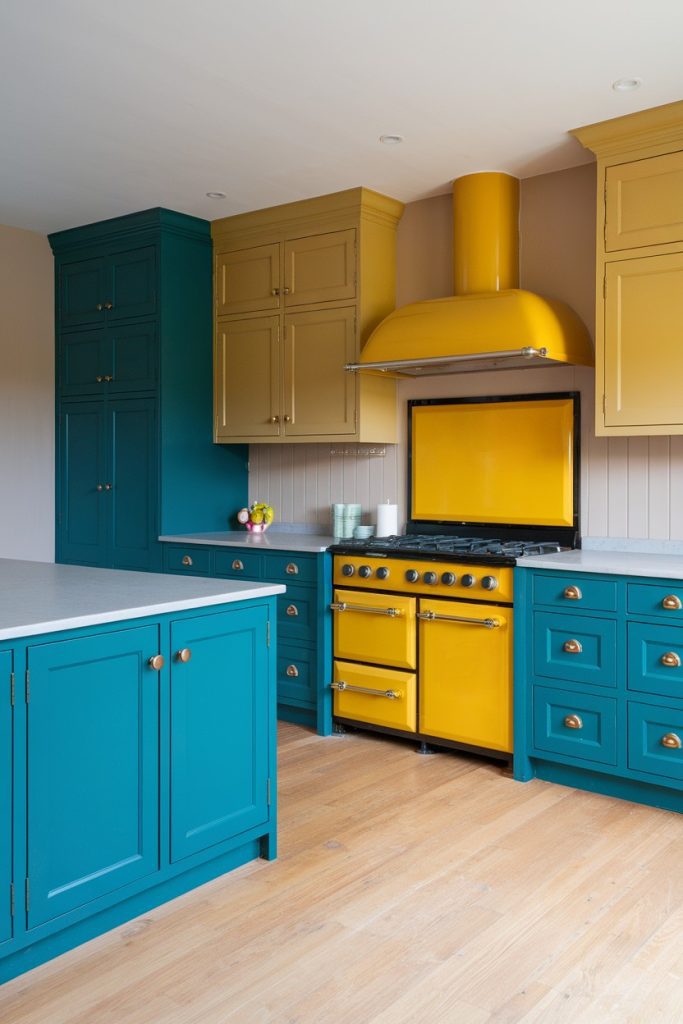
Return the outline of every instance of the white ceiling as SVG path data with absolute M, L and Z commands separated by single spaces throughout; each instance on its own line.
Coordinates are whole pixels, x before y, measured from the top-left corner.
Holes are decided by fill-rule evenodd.
M 44 232 L 160 205 L 211 219 L 362 184 L 407 201 L 446 192 L 453 178 L 475 170 L 498 169 L 523 177 L 579 164 L 590 157 L 566 132 L 573 127 L 683 98 L 683 4 L 676 0 L 288 0 L 0 0 L 0 222 Z M 624 76 L 642 78 L 643 86 L 632 94 L 612 91 L 611 82 Z M 384 132 L 404 135 L 404 144 L 388 147 L 377 140 Z M 224 201 L 206 199 L 209 190 L 226 191 Z

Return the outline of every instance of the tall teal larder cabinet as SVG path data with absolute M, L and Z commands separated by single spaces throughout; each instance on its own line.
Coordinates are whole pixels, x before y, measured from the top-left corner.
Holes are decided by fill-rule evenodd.
M 57 460 L 56 485 L 57 521 L 56 557 L 58 562 L 160 572 L 162 564 L 158 534 L 227 529 L 227 518 L 247 502 L 247 447 L 212 444 L 212 259 L 210 225 L 207 221 L 159 208 L 51 234 L 49 238 L 55 257 L 56 314 Z

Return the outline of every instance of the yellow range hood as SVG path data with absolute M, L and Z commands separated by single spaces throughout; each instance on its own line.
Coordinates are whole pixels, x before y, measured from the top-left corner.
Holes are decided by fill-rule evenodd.
M 519 180 L 504 173 L 486 172 L 462 177 L 453 182 L 454 234 L 454 297 L 417 302 L 394 311 L 379 324 L 362 350 L 360 363 L 346 365 L 346 370 L 383 372 L 398 376 L 420 376 L 564 364 L 594 365 L 593 348 L 586 327 L 574 311 L 562 302 L 547 299 L 517 287 L 519 275 L 518 238 Z

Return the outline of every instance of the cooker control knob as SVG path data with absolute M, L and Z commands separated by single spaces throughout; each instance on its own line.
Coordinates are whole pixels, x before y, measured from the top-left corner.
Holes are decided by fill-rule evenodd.
M 349 577 L 355 574 L 355 569 L 353 564 L 347 563 L 342 565 L 341 572 L 343 576 Z
M 438 579 L 437 573 L 432 571 L 428 571 L 423 574 L 423 580 L 425 584 L 433 585 L 437 583 Z
M 476 577 L 471 574 L 464 574 L 461 578 L 461 585 L 468 588 L 473 586 L 476 582 Z
M 486 590 L 491 591 L 495 590 L 498 586 L 498 581 L 495 576 L 487 575 L 482 578 L 481 583 L 482 588 Z
M 441 578 L 441 583 L 448 586 L 452 586 L 456 583 L 457 579 L 456 575 L 450 571 L 442 573 Z
M 384 580 L 388 578 L 390 574 L 389 568 L 383 566 L 376 569 L 376 577 L 379 579 Z
M 419 574 L 417 570 L 413 569 L 410 569 L 405 572 L 405 578 L 407 582 L 411 583 L 415 583 L 419 578 Z
M 366 579 L 372 576 L 373 571 L 371 567 L 367 565 L 360 565 L 358 572 L 359 576 Z

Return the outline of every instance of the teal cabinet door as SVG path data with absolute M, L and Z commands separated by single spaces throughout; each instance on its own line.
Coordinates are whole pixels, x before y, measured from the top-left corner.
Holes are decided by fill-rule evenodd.
M 67 262 L 60 264 L 58 280 L 58 305 L 59 321 L 62 327 L 71 327 L 90 324 L 94 325 L 104 323 L 106 313 L 104 305 L 105 301 L 106 268 L 104 258 L 98 257 Z
M 176 862 L 268 821 L 268 650 L 266 645 L 267 609 L 258 605 L 171 623 L 172 660 L 171 675 L 171 861 Z
M 145 321 L 139 324 L 114 325 L 94 330 L 75 331 L 63 334 L 58 341 L 58 390 L 62 397 L 92 396 L 100 398 L 104 396 L 154 390 L 157 385 L 157 331 L 155 322 Z
M 105 490 L 106 483 L 106 436 L 107 432 L 106 411 L 101 402 L 62 404 L 59 420 L 58 499 L 58 560 L 96 566 L 106 564 L 108 535 L 109 492 Z
M 147 664 L 150 657 L 158 653 L 159 627 L 149 625 L 28 647 L 30 694 L 27 711 L 27 874 L 30 896 L 27 923 L 29 929 L 61 916 L 158 869 L 158 692 L 158 673 Z
M 110 465 L 105 496 L 109 503 L 110 529 L 109 558 L 107 564 L 114 568 L 138 570 L 161 569 L 161 551 L 158 543 L 157 508 L 158 481 L 157 450 L 157 407 L 155 399 L 122 399 L 109 401 L 108 409 Z
M 82 330 L 64 334 L 59 338 L 57 360 L 58 389 L 62 395 L 70 397 L 85 395 L 102 396 L 106 389 L 105 375 L 109 372 L 106 368 L 108 361 L 106 347 L 106 331 L 102 328 L 95 330 Z
M 105 299 L 105 307 L 107 311 L 107 322 L 153 315 L 157 312 L 157 267 L 155 246 L 143 246 L 109 256 L 107 263 L 107 288 L 109 292 Z
M 0 943 L 5 942 L 12 937 L 12 924 L 10 886 L 12 879 L 12 781 L 13 777 L 12 764 L 12 719 L 11 694 L 12 652 L 8 651 L 0 651 Z

